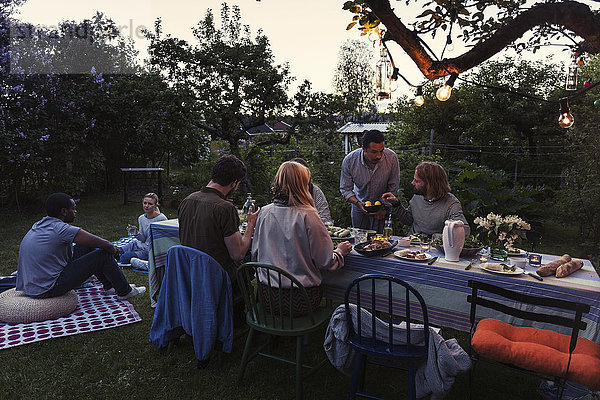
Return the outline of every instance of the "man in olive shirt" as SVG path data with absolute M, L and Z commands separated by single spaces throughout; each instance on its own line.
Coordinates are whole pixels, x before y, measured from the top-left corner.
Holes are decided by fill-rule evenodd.
M 192 193 L 183 200 L 178 210 L 179 220 L 179 236 L 181 244 L 203 251 L 213 257 L 225 270 L 229 275 L 231 282 L 235 281 L 235 271 L 237 266 L 247 253 L 259 210 L 248 215 L 248 225 L 243 237 L 239 231 L 239 217 L 236 207 L 226 198 L 237 189 L 240 182 L 246 175 L 246 168 L 242 161 L 231 155 L 224 155 L 218 159 L 214 166 L 211 181 L 199 191 Z

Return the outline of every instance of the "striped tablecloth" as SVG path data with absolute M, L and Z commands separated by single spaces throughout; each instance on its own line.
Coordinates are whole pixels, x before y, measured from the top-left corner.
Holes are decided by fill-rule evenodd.
M 158 295 L 166 263 L 166 255 L 170 247 L 180 244 L 178 232 L 178 219 L 171 219 L 165 221 L 155 222 L 150 225 L 150 232 L 152 243 L 152 247 L 149 253 L 149 293 L 152 305 L 158 300 Z
M 463 270 L 469 262 L 464 260 L 454 263 L 445 261 L 442 254 L 431 253 L 440 257 L 432 266 L 426 263 L 405 261 L 391 255 L 384 257 L 367 257 L 353 252 L 346 257 L 345 266 L 341 270 L 325 273 L 323 281 L 327 298 L 337 301 L 342 301 L 346 287 L 356 278 L 366 273 L 383 273 L 391 275 L 408 282 L 420 292 L 427 304 L 430 323 L 469 332 L 470 324 L 469 319 L 470 305 L 466 299 L 471 290 L 466 283 L 470 279 L 486 282 L 519 292 L 534 295 L 558 298 L 590 304 L 591 308 L 590 313 L 583 316 L 588 325 L 586 331 L 580 332 L 580 336 L 600 344 L 600 279 L 589 261 L 584 259 L 584 268 L 565 278 L 545 277 L 543 283 L 527 275 L 509 276 L 489 273 L 480 269 L 475 265 L 468 271 Z M 478 309 L 478 317 L 493 317 L 512 323 L 561 331 L 545 324 L 522 321 L 508 316 L 501 316 L 492 310 Z M 556 310 L 531 307 L 533 311 L 557 314 Z M 553 260 L 559 257 L 549 255 L 543 255 L 544 262 Z M 403 305 L 399 299 L 397 303 L 398 309 Z M 526 267 L 530 272 L 535 269 Z
M 425 263 L 405 261 L 391 255 L 384 257 L 366 257 L 354 252 L 347 256 L 344 268 L 330 273 L 324 273 L 323 280 L 327 298 L 337 301 L 342 301 L 346 287 L 357 277 L 369 273 L 385 273 L 407 281 L 419 291 L 426 301 L 430 322 L 440 326 L 453 328 L 464 331 L 469 331 L 469 303 L 465 300 L 470 291 L 467 285 L 468 279 L 474 279 L 504 287 L 511 290 L 534 295 L 559 298 L 591 304 L 591 311 L 583 317 L 589 326 L 579 335 L 600 344 L 600 278 L 589 261 L 584 259 L 584 268 L 565 278 L 545 277 L 543 283 L 525 275 L 509 276 L 488 273 L 474 266 L 468 271 L 463 270 L 468 263 L 465 259 L 455 263 L 444 261 L 443 254 L 431 253 L 440 257 L 431 267 Z M 153 245 L 149 257 L 149 292 L 152 302 L 157 300 L 166 261 L 166 254 L 169 248 L 180 243 L 178 233 L 178 219 L 172 219 L 151 224 L 150 229 Z M 510 317 L 502 317 L 482 308 L 477 317 L 493 317 L 522 325 L 524 321 L 516 321 Z M 548 262 L 558 258 L 557 256 L 543 254 L 543 261 Z M 528 323 L 531 326 L 558 330 L 540 323 Z M 535 308 L 536 312 L 556 313 L 555 310 Z M 402 302 L 398 300 L 396 304 L 400 307 Z

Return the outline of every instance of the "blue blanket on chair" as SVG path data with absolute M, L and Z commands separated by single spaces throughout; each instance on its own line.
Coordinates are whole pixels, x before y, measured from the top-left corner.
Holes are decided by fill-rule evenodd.
M 214 348 L 227 353 L 231 353 L 233 338 L 233 315 L 231 283 L 227 274 L 217 261 L 205 253 L 189 247 L 178 245 L 168 250 L 165 275 L 163 279 L 150 333 L 150 340 L 158 349 L 167 346 L 170 340 L 177 338 L 184 332 L 191 336 L 196 356 L 199 361 L 207 361 Z

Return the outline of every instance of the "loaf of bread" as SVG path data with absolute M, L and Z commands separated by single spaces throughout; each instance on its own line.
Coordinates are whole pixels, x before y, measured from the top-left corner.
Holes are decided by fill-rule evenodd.
M 556 271 L 558 267 L 566 263 L 570 262 L 572 258 L 569 254 L 564 254 L 561 258 L 555 261 L 549 263 L 538 268 L 536 272 L 540 276 L 546 276 L 555 275 Z
M 575 259 L 571 261 L 564 264 L 563 264 L 557 268 L 556 273 L 556 277 L 559 278 L 565 277 L 582 268 L 583 264 L 582 260 Z

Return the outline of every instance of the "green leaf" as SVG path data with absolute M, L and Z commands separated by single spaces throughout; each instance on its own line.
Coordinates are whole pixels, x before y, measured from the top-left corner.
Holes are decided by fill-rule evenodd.
M 357 23 L 356 20 L 355 22 L 351 22 L 346 28 L 346 30 L 349 30 L 353 28 Z

